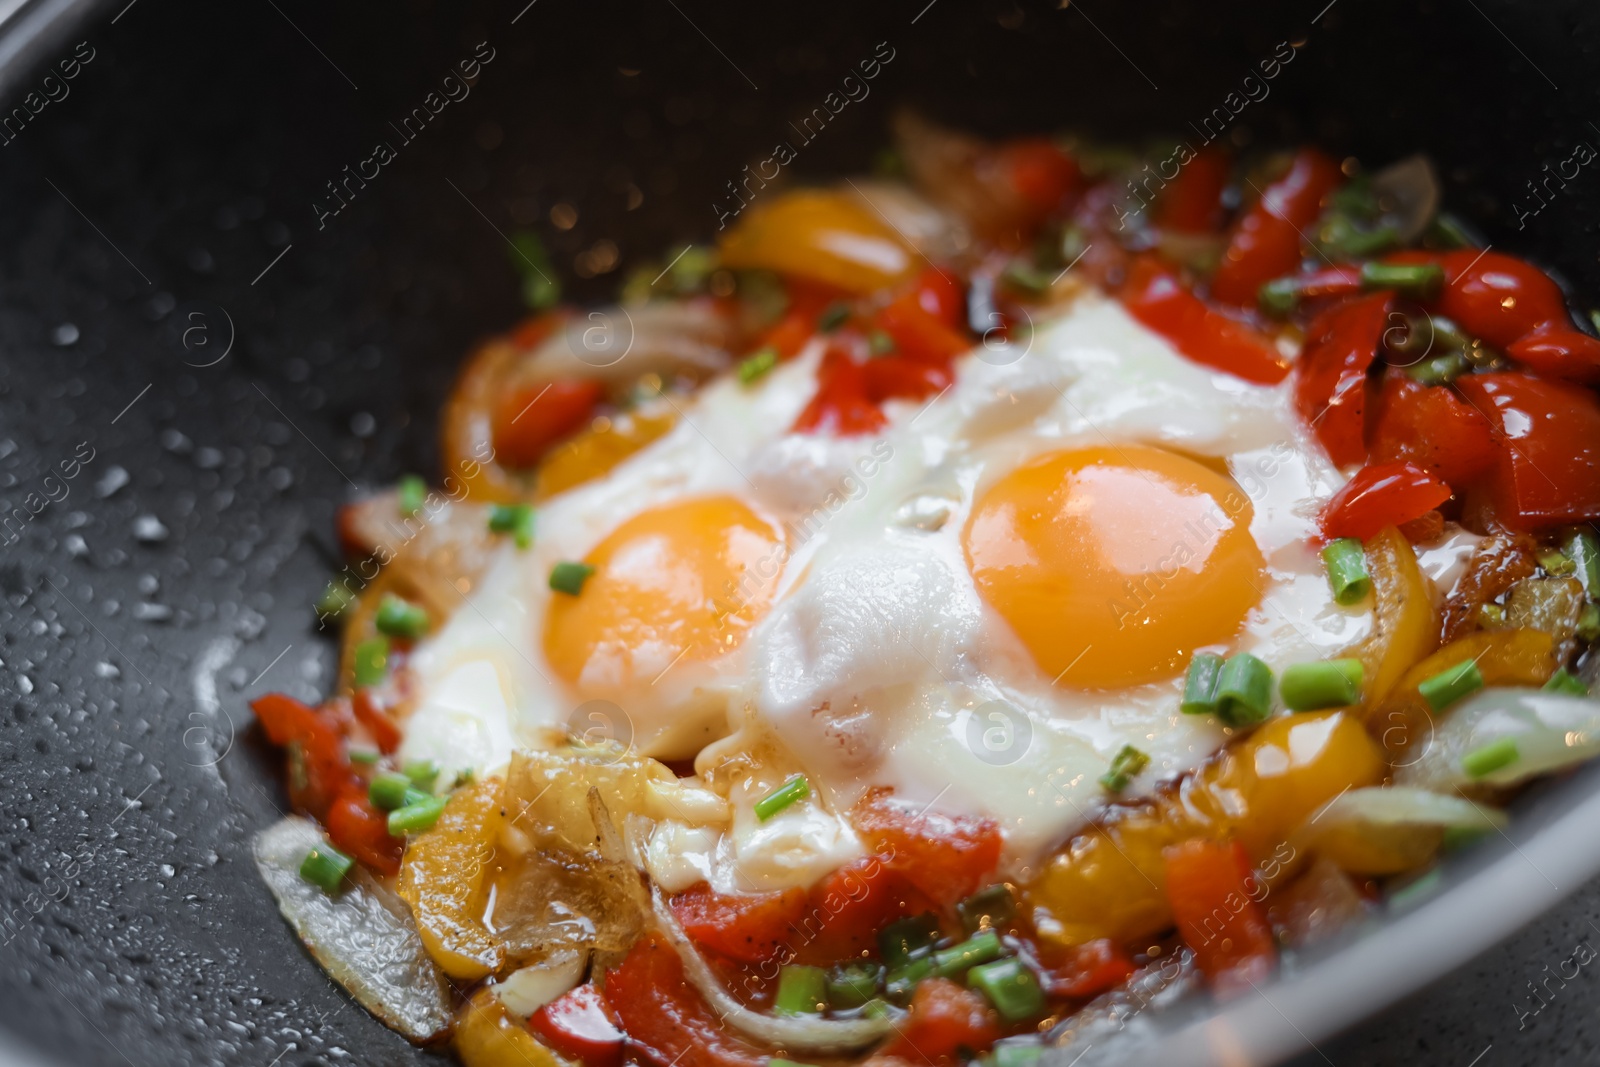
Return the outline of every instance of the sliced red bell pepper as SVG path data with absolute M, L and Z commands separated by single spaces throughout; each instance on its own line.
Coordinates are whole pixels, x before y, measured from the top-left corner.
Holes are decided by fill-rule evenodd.
M 1009 176 L 1012 186 L 1032 212 L 1032 219 L 1022 221 L 1024 226 L 1042 221 L 1055 211 L 1078 187 L 1082 173 L 1076 161 L 1047 139 L 1032 138 L 1013 141 L 1001 146 L 998 152 L 1001 170 Z
M 953 325 L 926 310 L 921 302 L 917 290 L 902 293 L 880 311 L 877 317 L 877 325 L 893 339 L 897 352 L 906 358 L 945 367 L 973 347 L 973 342 Z
M 1191 840 L 1166 849 L 1166 893 L 1181 937 L 1195 955 L 1197 965 L 1219 992 L 1230 992 L 1264 979 L 1271 972 L 1277 957 L 1270 923 L 1254 894 L 1257 892 L 1245 848 L 1237 842 Z
M 1424 385 L 1394 371 L 1384 381 L 1376 405 L 1376 417 L 1371 428 L 1368 461 L 1374 464 L 1409 462 L 1431 473 L 1460 493 L 1492 463 L 1497 453 L 1487 419 L 1448 387 Z
M 1206 305 L 1154 256 L 1145 256 L 1135 261 L 1122 297 L 1124 305 L 1137 320 L 1172 343 L 1187 359 L 1258 384 L 1277 384 L 1288 374 L 1289 363 L 1269 336 Z
M 370 802 L 363 787 L 344 791 L 328 808 L 325 820 L 329 836 L 334 845 L 378 873 L 389 875 L 398 873 L 405 844 L 404 839 L 391 836 L 387 828 L 387 813 L 379 811 Z
M 951 383 L 953 376 L 946 366 L 895 356 L 871 359 L 862 366 L 865 396 L 873 403 L 880 404 L 889 399 L 920 399 L 939 393 Z
M 272 743 L 291 749 L 290 758 L 296 771 L 290 775 L 290 801 L 296 808 L 321 818 L 336 798 L 349 786 L 359 786 L 360 781 L 347 761 L 342 731 L 330 715 L 320 709 L 314 709 L 284 694 L 272 693 L 256 698 L 250 705 Z
M 1308 148 L 1298 151 L 1286 173 L 1263 190 L 1260 199 L 1233 224 L 1227 249 L 1212 280 L 1211 291 L 1215 299 L 1241 307 L 1254 307 L 1260 287 L 1266 282 L 1298 269 L 1307 232 L 1320 215 L 1322 199 L 1339 186 L 1343 178 L 1337 162 L 1317 149 Z
M 887 789 L 871 789 L 850 811 L 850 820 L 863 841 L 895 872 L 940 905 L 951 906 L 983 885 L 999 860 L 1003 842 L 997 821 L 984 817 L 945 814 L 896 801 Z
M 796 938 L 798 925 L 809 908 L 809 894 L 802 888 L 750 895 L 726 895 L 715 892 L 703 881 L 672 897 L 669 904 L 688 936 L 703 946 L 730 959 L 742 962 L 758 962 L 788 953 Z
M 1214 233 L 1221 229 L 1224 209 L 1221 201 L 1232 171 L 1232 154 L 1218 143 L 1203 149 L 1181 166 L 1176 177 L 1161 188 L 1156 201 L 1154 219 L 1157 226 L 1166 231 L 1197 234 Z
M 1437 261 L 1445 272 L 1446 282 L 1433 306 L 1472 335 L 1502 349 L 1542 327 L 1571 327 L 1570 316 L 1561 289 L 1541 270 L 1516 257 L 1497 252 L 1462 249 L 1438 254 L 1411 252 L 1388 257 L 1393 262 Z
M 1527 335 L 1509 344 L 1506 349 L 1508 356 L 1543 376 L 1561 378 L 1588 384 L 1600 382 L 1600 340 L 1571 328 L 1553 326 Z
M 637 942 L 619 967 L 609 972 L 605 981 L 605 996 L 627 1036 L 627 1047 L 634 1057 L 652 1067 L 766 1067 L 770 1056 L 726 1027 L 698 992 L 685 981 L 682 963 L 671 944 L 653 933 Z
M 352 711 L 355 719 L 366 729 L 381 752 L 387 755 L 397 750 L 403 738 L 403 734 L 399 725 L 378 702 L 369 689 L 357 689 L 351 699 Z
M 1132 976 L 1136 968 L 1131 958 L 1119 944 L 1109 938 L 1100 938 L 1068 950 L 1065 958 L 1051 963 L 1042 974 L 1044 987 L 1051 996 L 1088 1000 L 1120 985 Z
M 1295 395 L 1297 410 L 1318 438 L 1332 461 L 1340 467 L 1363 461 L 1365 455 L 1364 426 L 1369 369 L 1376 356 L 1390 312 L 1390 294 L 1380 292 L 1344 301 L 1325 310 L 1310 323 L 1296 372 Z
M 604 395 L 604 386 L 595 380 L 567 380 L 531 384 L 509 391 L 499 399 L 492 416 L 492 442 L 497 460 L 506 467 L 533 467 L 553 445 L 587 424 Z
M 966 305 L 964 288 L 953 271 L 930 265 L 922 270 L 912 284 L 910 290 L 920 308 L 947 326 L 960 330 L 966 321 Z
M 867 856 L 830 873 L 812 887 L 807 913 L 797 922 L 796 958 L 799 963 L 825 966 L 876 949 L 878 932 L 894 920 L 935 910 L 937 905 L 877 856 Z
M 885 416 L 867 394 L 866 377 L 862 367 L 842 345 L 830 345 L 819 368 L 817 392 L 795 421 L 793 431 L 804 433 L 831 433 L 839 437 L 876 432 L 886 424 Z
M 615 1020 L 615 1014 L 606 999 L 605 993 L 591 981 L 573 989 L 545 1005 L 528 1018 L 529 1029 L 549 1048 L 568 1059 L 588 1067 L 619 1067 L 623 1056 L 626 1038 Z
M 1451 497 L 1451 489 L 1447 484 L 1412 463 L 1399 462 L 1363 467 L 1325 505 L 1320 521 L 1323 534 L 1329 539 L 1351 537 L 1365 541 L 1390 525 L 1399 526 L 1419 518 L 1438 507 Z
M 1494 519 L 1512 530 L 1529 531 L 1600 517 L 1600 402 L 1589 388 L 1508 372 L 1465 376 L 1456 381 L 1462 396 L 1489 420 L 1497 448 L 1497 458 L 1486 477 L 1486 489 Z
M 917 986 L 912 999 L 909 1018 L 878 1054 L 920 1063 L 948 1064 L 970 1055 L 982 1054 L 1002 1035 L 997 1016 L 982 994 L 942 978 L 929 978 Z

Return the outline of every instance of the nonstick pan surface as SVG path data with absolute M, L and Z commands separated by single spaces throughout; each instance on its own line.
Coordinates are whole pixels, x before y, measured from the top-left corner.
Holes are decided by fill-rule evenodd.
M 1527 188 L 1600 137 L 1595 61 L 1600 11 L 1576 2 L 1521 6 L 1492 0 L 1302 3 L 932 3 L 739 5 L 690 0 L 310 4 L 301 0 L 116 0 L 75 33 L 5 70 L 5 107 L 48 99 L 0 139 L 0 503 L 0 926 L 0 1060 L 70 1064 L 394 1064 L 439 1061 L 388 1033 L 324 978 L 278 917 L 248 858 L 249 837 L 282 811 L 281 768 L 248 717 L 247 698 L 272 689 L 314 699 L 330 680 L 335 650 L 308 609 L 336 563 L 334 508 L 406 471 L 432 471 L 435 413 L 464 351 L 520 314 L 504 233 L 537 228 L 578 299 L 605 299 L 630 265 L 714 235 L 727 187 L 884 42 L 895 54 L 869 88 L 799 152 L 795 172 L 819 176 L 867 167 L 897 104 L 988 133 L 1075 127 L 1114 137 L 1188 133 L 1286 41 L 1297 56 L 1230 120 L 1240 143 L 1314 139 L 1377 163 L 1423 148 L 1439 162 L 1452 201 L 1496 243 L 1558 268 L 1580 293 L 1600 293 L 1600 179 L 1584 170 L 1535 199 Z M 1600 796 L 1600 778 L 1586 773 L 1527 797 L 1513 835 L 1446 871 L 1444 896 L 1367 940 L 1366 992 L 1328 978 L 1324 1007 L 1292 1023 L 1304 1041 L 1267 1043 L 1234 1063 L 1298 1053 L 1305 1063 L 1589 1063 L 1596 1053 L 1588 973 L 1533 1001 L 1528 988 L 1571 956 L 1599 902 L 1600 838 L 1558 817 Z M 483 42 L 493 54 L 468 98 L 450 102 L 411 140 L 392 128 Z M 1575 890 L 1580 894 L 1528 931 L 1342 1039 L 1329 1032 L 1469 958 Z M 382 140 L 397 154 L 334 213 L 329 188 Z M 1259 1005 L 1239 1024 L 1288 1031 Z M 570 230 L 551 223 L 558 204 L 576 213 Z

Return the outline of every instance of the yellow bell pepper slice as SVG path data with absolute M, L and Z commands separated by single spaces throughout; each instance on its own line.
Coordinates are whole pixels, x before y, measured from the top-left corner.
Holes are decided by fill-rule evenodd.
M 1374 733 L 1381 733 L 1384 724 L 1372 714 L 1409 668 L 1437 646 L 1440 625 L 1430 580 L 1421 572 L 1413 548 L 1398 530 L 1390 526 L 1366 542 L 1366 559 L 1374 590 L 1374 631 L 1353 653 L 1362 661 L 1365 675 L 1364 701 Z
M 461 1008 L 456 1021 L 454 1041 L 456 1050 L 465 1067 L 568 1067 L 569 1062 L 542 1044 L 529 1030 L 512 1019 L 491 990 L 481 987 Z
M 860 294 L 873 293 L 910 276 L 917 266 L 915 253 L 888 223 L 847 194 L 816 190 L 804 190 L 785 194 L 770 202 L 751 207 L 720 242 L 721 263 L 728 268 L 766 269 Z
M 668 411 L 648 414 L 641 412 L 625 413 L 612 417 L 601 428 L 589 427 L 555 448 L 541 460 L 536 479 L 536 499 L 540 501 L 606 474 L 630 456 L 666 434 L 676 423 L 675 412 Z
M 453 795 L 433 827 L 410 838 L 401 865 L 397 891 L 411 908 L 425 948 L 440 968 L 451 978 L 466 981 L 481 979 L 498 969 L 506 957 L 504 945 L 487 929 L 482 920 L 496 842 L 506 817 L 501 802 L 502 781 L 491 777 L 464 787 Z

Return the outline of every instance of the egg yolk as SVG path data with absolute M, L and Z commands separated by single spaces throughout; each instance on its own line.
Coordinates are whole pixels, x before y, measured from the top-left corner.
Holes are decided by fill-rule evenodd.
M 1082 688 L 1109 688 L 1160 680 L 1181 671 L 1197 648 L 1229 641 L 1260 597 L 1264 561 L 1248 529 L 1253 509 L 1246 497 L 1230 479 L 1189 458 L 1156 448 L 1131 446 L 1067 451 L 1045 455 L 1005 475 L 978 500 L 964 536 L 967 559 L 980 594 L 1011 626 L 1042 669 L 1059 684 Z
M 543 636 L 546 659 L 559 675 L 588 695 L 619 692 L 640 685 L 649 685 L 675 666 L 716 658 L 734 649 L 768 609 L 786 553 L 781 531 L 734 498 L 710 497 L 676 502 L 641 513 L 622 524 L 598 544 L 582 561 L 595 569 L 576 596 L 552 592 Z

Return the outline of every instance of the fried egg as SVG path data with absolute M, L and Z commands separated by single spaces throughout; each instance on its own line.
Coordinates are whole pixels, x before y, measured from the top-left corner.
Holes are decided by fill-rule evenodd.
M 1286 386 L 1258 387 L 1189 362 L 1110 300 L 1086 293 L 1023 341 L 980 348 L 958 362 L 955 384 L 925 403 L 890 402 L 885 433 L 841 440 L 786 432 L 815 389 L 815 349 L 748 386 L 725 377 L 680 402 L 676 428 L 605 475 L 541 506 L 535 545 L 522 552 L 508 544 L 460 611 L 411 657 L 415 699 L 401 756 L 434 759 L 449 771 L 491 769 L 556 730 L 581 735 L 592 729 L 660 759 L 687 760 L 732 806 L 728 825 L 671 824 L 652 850 L 652 872 L 668 891 L 705 878 L 724 890 L 749 891 L 809 884 L 862 851 L 843 813 L 872 786 L 936 810 L 992 816 L 1005 832 L 1008 871 L 1018 877 L 1104 803 L 1099 777 L 1124 744 L 1151 757 L 1122 795 L 1137 796 L 1216 751 L 1229 732 L 1210 718 L 1178 713 L 1183 669 L 1195 651 L 1251 652 L 1273 667 L 1340 654 L 1367 634 L 1367 611 L 1335 603 L 1312 542 L 1318 508 L 1344 481 L 1294 419 Z M 753 816 L 753 802 L 797 772 L 807 777 L 812 795 L 765 822 Z M 551 566 L 579 559 L 595 569 L 577 597 L 549 590 Z

